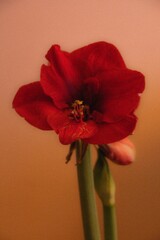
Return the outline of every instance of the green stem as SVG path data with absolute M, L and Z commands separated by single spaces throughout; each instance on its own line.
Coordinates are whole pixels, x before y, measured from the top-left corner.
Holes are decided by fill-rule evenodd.
M 117 237 L 117 229 L 116 220 L 115 205 L 103 205 L 103 209 L 104 225 L 104 232 L 105 240 L 115 240 L 119 239 Z
M 85 240 L 100 240 L 100 234 L 98 221 L 97 214 L 95 199 L 94 190 L 93 171 L 92 168 L 90 156 L 90 153 L 89 144 L 84 155 L 81 163 L 77 164 L 77 172 L 78 176 L 79 190 L 81 206 L 82 215 L 83 225 Z M 82 142 L 77 142 L 76 153 L 77 158 L 77 162 L 79 162 L 82 150 Z

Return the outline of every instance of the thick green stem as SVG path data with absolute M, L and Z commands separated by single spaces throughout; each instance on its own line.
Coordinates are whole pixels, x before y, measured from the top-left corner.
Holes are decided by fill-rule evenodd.
M 100 233 L 99 229 L 97 213 L 95 199 L 94 190 L 93 171 L 91 163 L 89 144 L 81 162 L 77 164 L 77 169 L 79 188 L 82 215 L 83 225 L 85 240 L 100 240 Z M 77 151 L 76 157 L 77 155 L 77 161 L 78 163 L 81 157 L 82 147 L 82 142 L 77 142 L 76 153 Z
M 116 216 L 115 209 L 115 205 L 103 205 L 103 209 L 104 225 L 104 232 L 105 240 L 116 240 L 118 239 L 117 234 Z

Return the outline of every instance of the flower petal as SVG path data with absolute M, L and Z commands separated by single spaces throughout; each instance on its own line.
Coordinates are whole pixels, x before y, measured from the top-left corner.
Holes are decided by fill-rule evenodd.
M 92 144 L 107 144 L 118 141 L 124 138 L 133 133 L 137 120 L 137 119 L 134 115 L 130 115 L 117 122 L 113 123 L 103 123 L 97 124 L 97 127 L 98 129 L 95 135 L 89 138 L 85 139 L 86 142 Z
M 45 93 L 52 98 L 56 106 L 61 109 L 64 108 L 68 107 L 68 104 L 66 103 L 72 102 L 71 98 L 72 99 L 70 94 L 65 85 L 63 80 L 56 72 L 51 66 L 47 66 L 43 65 L 41 69 L 41 84 Z
M 68 81 L 74 85 L 78 84 L 78 80 L 76 83 L 77 78 L 77 74 L 75 71 L 73 64 L 70 59 L 69 57 L 69 53 L 62 51 L 61 50 L 59 45 L 53 45 L 49 50 L 46 55 L 47 61 L 48 59 L 52 66 L 54 66 L 55 70 L 56 70 L 57 74 L 67 81 Z
M 46 55 L 46 58 L 50 61 L 50 65 L 48 66 L 44 66 L 43 64 L 41 71 L 41 83 L 44 90 L 46 94 L 50 96 L 54 101 L 57 107 L 64 108 L 66 107 L 66 104 L 71 103 L 73 99 L 75 99 L 76 96 L 79 91 L 80 85 L 79 77 L 73 62 L 70 60 L 70 56 L 69 53 L 63 52 L 58 45 L 53 45 L 50 49 Z
M 138 105 L 140 98 L 141 97 L 136 94 L 125 94 L 127 95 L 123 95 L 120 99 L 120 97 L 108 99 L 108 102 L 107 100 L 101 105 L 100 110 L 103 116 L 102 121 L 106 122 L 111 123 L 118 121 L 119 121 L 130 114 L 131 113 L 138 107 Z
M 17 113 L 23 117 L 32 125 L 43 130 L 50 130 L 52 129 L 48 123 L 47 120 L 48 115 L 52 113 L 53 109 L 53 104 L 51 99 L 47 96 L 44 93 L 39 82 L 34 82 L 29 84 L 28 84 L 21 87 L 18 91 L 13 101 L 13 106 L 17 112 Z
M 105 101 L 107 99 L 115 97 L 122 97 L 124 93 L 125 94 L 130 94 L 134 93 L 138 94 L 143 92 L 145 85 L 144 79 L 144 75 L 140 72 L 128 69 L 122 69 L 114 68 L 101 72 L 99 72 L 96 77 L 99 79 L 100 83 L 100 87 L 99 91 L 100 95 L 99 96 L 101 100 L 101 102 Z
M 100 80 L 95 77 L 91 77 L 84 79 L 83 88 L 83 99 L 85 103 L 86 104 L 87 104 L 92 108 L 94 108 L 96 105 L 98 99 L 97 99 L 99 92 L 100 85 L 99 81 Z
M 98 100 L 94 108 L 96 110 L 103 114 L 103 121 L 108 122 L 112 122 L 121 120 L 124 117 L 128 115 L 134 111 L 137 107 L 140 99 L 139 93 L 141 93 L 144 89 L 144 76 L 140 73 L 139 72 L 127 69 L 111 69 L 111 70 L 104 72 L 99 73 L 96 78 L 98 82 L 98 78 L 99 80 L 99 94 L 97 98 Z
M 59 138 L 61 143 L 64 144 L 69 144 L 79 139 L 81 139 L 88 138 L 92 136 L 96 133 L 97 129 L 96 125 L 93 121 L 83 122 L 76 123 L 75 121 L 71 121 L 70 124 L 67 125 L 62 127 L 63 128 L 59 129 Z
M 59 133 L 59 129 L 69 125 L 71 121 L 70 117 L 69 119 L 70 111 L 68 110 L 62 110 L 56 109 L 56 111 L 55 111 L 51 114 L 48 116 L 48 122 L 51 127 L 58 133 Z
M 121 165 L 127 165 L 131 163 L 135 160 L 135 148 L 133 143 L 127 138 L 125 138 L 120 141 L 112 143 L 107 145 L 108 149 L 108 151 L 106 157 L 107 157 L 114 162 Z
M 50 125 L 59 135 L 60 142 L 63 144 L 69 144 L 79 139 L 87 138 L 90 137 L 96 133 L 97 129 L 97 128 L 96 124 L 92 121 L 91 120 L 86 122 L 77 122 L 69 117 L 70 113 L 70 110 L 61 111 L 57 110 L 57 112 L 53 114 L 52 114 L 48 117 L 48 121 Z
M 142 74 L 138 72 L 126 69 L 122 70 L 113 69 L 113 74 L 112 70 L 104 72 L 97 74 L 97 77 L 88 78 L 84 80 L 85 89 L 84 93 L 84 97 L 87 101 L 93 110 L 92 115 L 97 122 L 97 113 L 101 117 L 100 121 L 104 121 L 110 123 L 117 121 L 119 121 L 131 113 L 137 108 L 140 98 L 138 93 L 142 91 L 144 87 L 144 78 Z M 139 87 L 138 89 L 137 84 Z M 122 77 L 121 73 L 122 71 Z
M 109 43 L 103 42 L 96 42 L 76 50 L 71 53 L 71 57 L 74 59 L 78 59 L 86 64 L 88 65 L 88 68 L 91 74 L 95 74 L 98 71 L 104 70 L 105 68 L 116 67 L 125 68 L 125 64 L 123 59 L 117 48 L 113 45 Z

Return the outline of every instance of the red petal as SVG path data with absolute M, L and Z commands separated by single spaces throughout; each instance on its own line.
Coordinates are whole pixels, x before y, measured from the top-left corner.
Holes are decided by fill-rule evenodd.
M 85 79 L 84 80 L 84 84 L 83 82 L 84 87 L 83 91 L 82 95 L 83 93 L 83 98 L 82 98 L 86 104 L 90 105 L 91 106 L 95 106 L 98 99 L 97 98 L 99 93 L 100 85 L 99 79 L 98 79 L 95 77 L 90 77 Z
M 99 79 L 100 83 L 100 91 L 99 89 L 100 97 L 102 102 L 106 99 L 107 99 L 115 97 L 120 97 L 124 95 L 122 94 L 129 94 L 136 93 L 138 94 L 143 92 L 145 85 L 144 78 L 143 74 L 137 71 L 132 70 L 128 69 L 119 69 L 114 68 L 114 69 L 107 70 L 103 72 L 99 72 L 96 77 Z
M 62 111 L 57 109 L 58 110 L 52 113 L 54 114 L 50 114 L 49 118 L 48 116 L 48 121 L 51 127 L 58 133 L 59 133 L 59 129 L 65 127 L 63 126 L 68 126 L 71 122 L 72 120 L 69 118 L 70 110 L 66 110 Z
M 51 66 L 47 66 L 43 65 L 41 69 L 41 84 L 45 93 L 52 98 L 56 106 L 61 109 L 64 108 L 68 107 L 68 103 L 72 102 L 72 100 L 71 95 L 66 86 L 64 83 L 64 81 L 56 72 Z
M 48 121 L 49 123 L 52 127 L 59 135 L 60 142 L 63 144 L 69 144 L 79 139 L 87 138 L 92 136 L 93 135 L 94 135 L 97 130 L 97 126 L 96 125 L 93 121 L 81 122 L 76 122 L 76 121 L 69 118 L 70 110 L 66 110 L 64 111 L 58 111 L 55 113 L 49 116 Z
M 110 144 L 108 144 L 108 155 L 107 157 L 114 162 L 121 165 L 127 165 L 131 163 L 135 160 L 135 148 L 132 142 L 127 138 L 125 138 L 120 141 Z
M 109 99 L 105 101 L 104 101 L 103 105 L 100 106 L 102 107 L 99 107 L 100 112 L 102 112 L 103 116 L 102 121 L 108 122 L 109 123 L 116 122 L 122 119 L 126 116 L 127 116 L 131 113 L 137 108 L 140 98 L 138 95 L 134 94 L 126 94 L 121 97 L 117 98 Z
M 47 120 L 48 115 L 52 113 L 53 109 L 53 104 L 51 99 L 45 95 L 41 87 L 39 82 L 35 82 L 23 86 L 19 89 L 13 101 L 13 106 L 19 115 L 20 115 L 25 118 L 28 122 L 34 126 L 43 130 L 50 130 L 52 129 L 48 123 Z
M 101 123 L 97 124 L 97 129 L 98 129 L 95 135 L 90 138 L 84 140 L 87 142 L 91 144 L 107 144 L 118 141 L 126 137 L 131 134 L 132 134 L 136 124 L 137 119 L 134 115 L 130 115 L 120 121 L 113 123 L 108 123 L 110 124 L 105 123 Z
M 140 93 L 144 90 L 144 77 L 141 73 L 127 69 L 112 69 L 112 70 L 97 74 L 97 79 L 99 79 L 100 84 L 98 100 L 96 104 L 95 109 L 103 114 L 103 121 L 110 122 L 118 121 L 122 119 L 124 117 L 133 112 L 137 107 L 140 99 L 139 94 Z
M 97 73 L 97 71 L 104 70 L 105 68 L 116 67 L 125 68 L 125 64 L 123 59 L 117 48 L 113 45 L 109 43 L 103 42 L 97 42 L 95 43 L 94 43 L 76 50 L 71 53 L 72 58 L 81 60 L 80 62 L 81 64 L 81 61 L 88 65 L 91 75 Z
M 142 91 L 144 87 L 144 78 L 142 74 L 138 72 L 126 69 L 124 70 L 119 69 L 119 70 L 112 69 L 112 70 L 104 72 L 98 73 L 96 77 L 88 78 L 84 80 L 85 89 L 84 93 L 86 101 L 94 110 L 92 114 L 97 123 L 97 113 L 99 116 L 99 120 L 107 122 L 114 122 L 120 120 L 131 113 L 137 108 L 139 101 L 140 97 L 139 97 L 138 93 Z
M 96 125 L 93 121 L 83 122 L 78 123 L 74 121 L 71 121 L 70 124 L 67 125 L 62 127 L 63 128 L 59 129 L 59 138 L 61 143 L 64 144 L 69 144 L 79 139 L 89 138 L 90 137 L 96 133 L 97 129 Z
M 50 49 L 46 55 L 46 58 L 50 61 L 51 65 L 49 65 L 49 67 L 42 66 L 41 78 L 41 82 L 45 92 L 47 94 L 53 98 L 57 105 L 60 103 L 57 103 L 63 99 L 65 100 L 62 102 L 69 102 L 77 96 L 75 95 L 79 92 L 80 84 L 81 84 L 79 78 L 78 74 L 74 65 L 74 62 L 71 61 L 69 53 L 62 51 L 58 45 L 53 45 Z M 56 94 L 56 91 L 60 93 Z M 57 96 L 58 94 L 58 98 L 57 100 Z

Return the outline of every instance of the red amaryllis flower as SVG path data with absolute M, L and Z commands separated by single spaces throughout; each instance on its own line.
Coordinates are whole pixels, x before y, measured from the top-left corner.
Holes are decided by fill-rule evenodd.
M 97 42 L 84 47 L 69 53 L 61 50 L 58 45 L 53 45 L 45 56 L 49 62 L 48 66 L 42 65 L 41 72 L 40 82 L 34 82 L 21 87 L 14 98 L 13 105 L 18 114 L 25 118 L 32 125 L 43 130 L 54 130 L 59 136 L 61 143 L 65 144 L 69 144 L 79 139 L 83 139 L 86 143 L 97 144 L 106 144 L 121 140 L 132 133 L 135 127 L 137 119 L 133 112 L 137 108 L 140 98 L 139 93 L 142 93 L 144 89 L 144 76 L 139 72 L 127 68 L 117 48 L 111 44 L 103 42 Z

